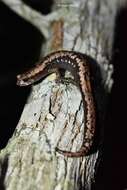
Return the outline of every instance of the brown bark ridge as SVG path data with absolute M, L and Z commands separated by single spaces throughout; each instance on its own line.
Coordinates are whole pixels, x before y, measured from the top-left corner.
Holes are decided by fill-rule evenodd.
M 96 165 L 99 161 L 99 155 L 101 144 L 103 137 L 102 132 L 106 107 L 106 103 L 113 83 L 111 76 L 113 71 L 113 67 L 110 63 L 112 51 L 113 37 L 115 17 L 119 4 L 119 0 L 95 0 L 69 0 L 63 1 L 59 0 L 55 0 L 52 8 L 52 12 L 46 16 L 42 15 L 19 0 L 3 0 L 14 11 L 37 27 L 42 32 L 45 37 L 45 42 L 42 46 L 42 54 L 43 56 L 56 49 L 52 42 L 54 42 L 52 34 L 55 35 L 52 31 L 54 25 L 53 22 L 58 21 L 62 19 L 62 45 L 62 49 L 72 50 L 84 53 L 91 57 L 91 66 L 93 73 L 93 83 L 98 117 L 97 126 L 97 132 L 91 153 L 86 156 L 78 158 L 68 158 L 54 151 L 56 146 L 62 149 L 74 151 L 79 150 L 82 142 L 84 127 L 84 115 L 81 95 L 79 89 L 73 84 L 68 84 L 56 83 L 55 80 L 56 75 L 52 74 L 38 84 L 33 85 L 31 93 L 25 106 L 21 117 L 14 133 L 7 145 L 0 153 L 0 170 L 3 187 L 8 190 L 37 190 L 44 189 L 48 190 L 52 189 L 57 190 L 63 189 L 70 190 L 74 190 L 83 189 L 90 190 L 93 182 L 95 181 L 96 169 Z

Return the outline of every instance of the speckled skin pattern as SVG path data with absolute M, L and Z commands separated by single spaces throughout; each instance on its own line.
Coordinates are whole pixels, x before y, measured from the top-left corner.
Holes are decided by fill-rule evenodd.
M 35 82 L 41 79 L 45 76 L 50 74 L 50 73 L 54 72 L 54 69 L 59 69 L 61 68 L 70 71 L 74 77 L 74 79 L 81 90 L 83 102 L 85 109 L 84 108 L 85 123 L 84 136 L 82 145 L 80 149 L 76 152 L 72 152 L 56 148 L 56 151 L 69 157 L 79 157 L 87 155 L 92 145 L 95 132 L 96 118 L 95 107 L 94 100 L 92 92 L 91 81 L 89 65 L 87 58 L 80 53 L 72 51 L 61 50 L 61 51 L 54 52 L 48 55 L 41 60 L 39 64 L 38 64 L 33 68 L 23 74 L 17 76 L 17 85 L 21 86 L 25 86 L 30 85 Z

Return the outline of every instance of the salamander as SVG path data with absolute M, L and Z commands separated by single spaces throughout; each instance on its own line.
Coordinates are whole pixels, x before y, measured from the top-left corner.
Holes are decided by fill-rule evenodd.
M 80 89 L 82 96 L 83 103 L 84 107 L 84 115 L 85 119 L 84 128 L 84 136 L 81 148 L 76 152 L 72 152 L 64 150 L 62 150 L 57 147 L 56 146 L 56 151 L 66 156 L 71 157 L 79 157 L 87 155 L 93 143 L 93 137 L 94 139 L 96 120 L 95 105 L 93 96 L 93 92 L 91 82 L 91 78 L 89 66 L 89 61 L 88 63 L 87 57 L 83 56 L 81 53 L 73 51 L 62 50 L 51 53 L 43 58 L 42 59 L 35 67 L 24 73 L 17 76 L 17 85 L 21 86 L 25 86 L 30 85 L 50 74 L 54 72 L 55 69 L 64 69 L 70 71 L 72 74 L 76 83 Z

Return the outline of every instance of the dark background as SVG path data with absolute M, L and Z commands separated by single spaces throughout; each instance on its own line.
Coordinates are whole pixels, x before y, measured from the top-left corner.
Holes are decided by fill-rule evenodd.
M 127 132 L 127 120 L 126 122 L 127 116 L 127 94 L 126 89 L 127 91 L 126 79 L 127 73 L 126 75 L 127 59 L 127 8 L 122 8 L 118 13 L 116 17 L 115 24 L 114 32 L 115 34 L 114 38 L 114 42 L 112 54 L 112 60 L 111 62 L 114 66 L 114 73 L 113 75 L 114 83 L 109 101 L 108 107 L 108 111 L 106 119 L 105 128 L 104 139 L 104 151 L 103 156 L 102 165 L 100 165 L 98 174 L 97 178 L 97 182 L 95 190 L 126 190 L 127 188 Z
M 0 138 L 0 149 L 4 148 L 10 137 L 11 137 L 20 117 L 21 114 L 28 95 L 30 91 L 30 88 L 21 88 L 16 85 L 16 75 L 22 72 L 33 65 L 39 57 L 41 44 L 42 44 L 44 39 L 40 32 L 36 28 L 26 21 L 21 18 L 13 12 L 4 4 L 0 1 L 0 71 Z M 127 22 L 127 9 L 125 8 L 120 10 L 118 14 L 117 14 L 114 31 L 115 32 L 113 52 L 112 53 L 112 63 L 114 66 L 114 75 L 113 73 L 114 83 L 109 102 L 105 128 L 104 150 L 100 166 L 97 175 L 96 184 L 93 189 L 96 190 L 123 190 L 127 189 L 127 166 L 126 162 L 127 160 L 126 147 L 127 143 L 126 122 L 127 104 L 126 99 L 127 95 L 126 90 L 126 80 L 127 72 L 126 68 L 127 60 L 127 30 L 126 26 Z M 52 0 L 28 0 L 30 1 L 24 0 L 24 2 L 36 9 L 44 14 L 48 14 L 51 10 Z

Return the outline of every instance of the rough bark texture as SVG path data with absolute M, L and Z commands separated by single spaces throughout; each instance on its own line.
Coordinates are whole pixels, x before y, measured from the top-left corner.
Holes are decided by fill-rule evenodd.
M 96 173 L 96 167 L 95 167 L 99 157 L 100 145 L 103 140 L 101 135 L 97 135 L 97 143 L 90 155 L 80 158 L 67 158 L 55 152 L 55 147 L 57 146 L 62 149 L 74 151 L 79 149 L 82 143 L 83 132 L 84 128 L 84 115 L 80 92 L 77 87 L 71 84 L 56 84 L 55 80 L 55 73 L 43 81 L 33 86 L 31 93 L 23 112 L 15 132 L 5 148 L 0 153 L 0 157 L 1 177 L 4 188 L 8 190 L 18 190 L 22 189 L 26 190 L 55 189 L 74 190 L 83 189 L 90 190 Z M 63 36 L 63 49 L 79 51 L 92 57 L 94 61 L 92 66 L 94 74 L 94 90 L 97 107 L 98 117 L 98 134 L 102 134 L 102 131 L 108 95 L 111 89 L 113 81 L 111 77 L 113 69 L 112 65 L 109 63 L 111 58 L 112 50 L 114 26 L 116 12 L 119 5 L 119 0 L 88 0 L 66 0 L 68 1 L 55 0 L 52 11 L 49 15 L 44 16 L 29 7 L 18 0 L 3 0 L 9 6 L 17 13 L 32 23 L 42 32 L 46 39 L 45 44 L 42 44 L 42 56 L 49 53 L 51 50 L 52 36 L 52 22 L 62 18 L 64 23 Z

